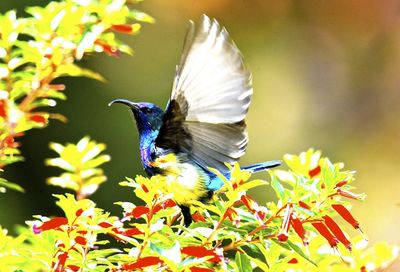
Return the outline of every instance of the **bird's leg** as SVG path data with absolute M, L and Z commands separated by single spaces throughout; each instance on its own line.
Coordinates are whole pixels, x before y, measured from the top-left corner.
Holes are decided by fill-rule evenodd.
M 184 225 L 185 227 L 189 227 L 193 220 L 192 219 L 191 213 L 190 212 L 190 208 L 188 206 L 180 205 L 179 206 L 180 208 L 183 216 L 184 218 Z

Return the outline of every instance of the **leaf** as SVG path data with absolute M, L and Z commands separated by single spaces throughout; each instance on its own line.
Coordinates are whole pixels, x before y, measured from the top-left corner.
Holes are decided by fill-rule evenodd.
M 317 264 L 308 257 L 301 249 L 301 248 L 289 240 L 285 243 L 289 245 L 291 249 L 292 249 L 302 257 L 311 263 L 315 266 L 317 266 Z
M 239 252 L 237 252 L 235 256 L 235 262 L 237 266 L 237 271 L 242 272 L 249 272 L 253 271 L 251 265 L 250 261 L 247 255 Z
M 101 82 L 105 82 L 106 81 L 104 77 L 98 73 L 95 72 L 78 66 L 74 64 L 67 64 L 65 65 L 60 65 L 57 69 L 55 76 L 59 77 L 60 76 L 84 77 L 86 77 L 101 81 Z
M 276 177 L 275 175 L 272 175 L 271 187 L 272 187 L 280 200 L 284 200 L 286 197 L 285 189 L 284 188 L 280 183 Z
M 0 178 L 0 188 L 0 192 L 4 192 L 6 190 L 1 190 L 2 186 L 4 188 L 6 188 L 21 192 L 25 192 L 25 190 L 19 185 L 15 183 L 10 182 L 3 178 Z
M 134 9 L 130 11 L 129 16 L 131 18 L 141 22 L 152 23 L 152 24 L 155 23 L 155 19 L 151 16 L 144 12 L 137 10 Z

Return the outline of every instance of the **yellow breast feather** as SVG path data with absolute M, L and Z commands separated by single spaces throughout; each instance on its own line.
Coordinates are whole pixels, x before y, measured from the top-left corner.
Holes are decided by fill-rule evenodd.
M 199 199 L 207 195 L 205 183 L 206 176 L 203 173 L 201 169 L 194 165 L 186 162 L 181 162 L 175 154 L 169 152 L 169 154 L 161 156 L 154 161 L 151 165 L 158 168 L 162 171 L 162 175 L 165 179 L 165 189 L 166 193 L 171 193 L 174 195 L 173 199 L 178 203 L 176 204 L 185 205 L 190 204 L 191 201 Z

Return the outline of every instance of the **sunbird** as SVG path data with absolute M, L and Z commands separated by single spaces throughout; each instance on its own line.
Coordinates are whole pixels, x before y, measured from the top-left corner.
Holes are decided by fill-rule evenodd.
M 110 102 L 109 106 L 115 103 L 120 103 L 128 106 L 131 110 L 135 119 L 139 135 L 140 157 L 145 171 L 149 176 L 160 175 L 166 177 L 175 202 L 180 206 L 183 216 L 185 226 L 189 226 L 192 221 L 190 210 L 191 202 L 195 200 L 204 202 L 210 200 L 214 192 L 222 187 L 224 183 L 210 168 L 216 169 L 226 177 L 230 179 L 230 172 L 226 164 L 232 164 L 244 155 L 248 140 L 245 121 L 253 91 L 251 74 L 244 64 L 243 57 L 226 30 L 215 19 L 211 20 L 204 14 L 196 31 L 194 23 L 190 21 L 183 48 L 182 57 L 177 67 L 170 98 L 164 111 L 155 104 L 144 102 L 134 102 L 124 99 L 116 99 Z M 241 168 L 253 172 L 257 172 L 280 165 L 281 161 L 275 160 L 251 165 Z

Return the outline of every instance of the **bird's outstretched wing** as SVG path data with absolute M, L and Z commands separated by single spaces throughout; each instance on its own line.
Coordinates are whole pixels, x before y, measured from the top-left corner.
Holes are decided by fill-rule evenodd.
M 248 139 L 244 119 L 249 107 L 252 91 L 251 74 L 246 68 L 241 54 L 225 29 L 220 27 L 217 21 L 211 21 L 207 16 L 203 15 L 200 25 L 196 32 L 193 22 L 191 21 L 184 45 L 182 57 L 175 76 L 171 97 L 164 115 L 163 124 L 155 143 L 157 147 L 172 149 L 177 152 L 182 152 L 205 168 L 212 167 L 222 171 L 226 170 L 225 162 L 232 163 L 244 154 Z

